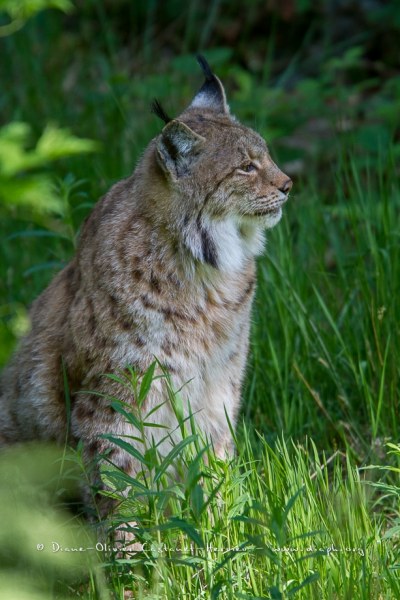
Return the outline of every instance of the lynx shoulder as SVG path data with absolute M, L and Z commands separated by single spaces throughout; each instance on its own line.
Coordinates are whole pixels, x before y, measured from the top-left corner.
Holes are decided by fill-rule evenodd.
M 104 433 L 127 434 L 130 427 L 110 407 L 105 396 L 113 395 L 134 406 L 135 399 L 130 392 L 102 374 L 116 372 L 130 365 L 142 374 L 156 358 L 169 372 L 174 385 L 197 418 L 198 426 L 222 456 L 232 446 L 227 414 L 232 425 L 236 422 L 247 353 L 251 305 L 255 287 L 255 256 L 262 251 L 264 230 L 278 223 L 292 182 L 273 162 L 263 138 L 231 116 L 222 85 L 203 58 L 199 58 L 206 80 L 186 110 L 178 117 L 170 120 L 157 103 L 153 110 L 166 122 L 160 134 L 151 141 L 132 176 L 118 183 L 98 202 L 83 227 L 76 255 L 34 303 L 30 312 L 31 331 L 23 340 L 3 376 L 0 404 L 0 444 L 5 445 L 32 439 L 65 441 L 67 426 L 62 364 L 68 376 L 71 402 L 70 442 L 81 440 L 88 461 L 105 449 Z M 161 379 L 155 382 L 146 400 L 145 412 L 164 402 L 153 418 L 172 430 L 177 426 Z M 111 448 L 114 462 L 134 474 L 136 466 L 119 448 Z M 90 394 L 82 390 L 93 390 L 103 394 Z

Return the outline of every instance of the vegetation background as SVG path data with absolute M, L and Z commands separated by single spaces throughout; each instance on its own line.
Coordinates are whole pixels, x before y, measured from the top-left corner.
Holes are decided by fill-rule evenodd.
M 125 585 L 148 597 L 337 598 L 400 598 L 399 567 L 399 374 L 400 272 L 399 251 L 400 65 L 399 61 L 400 7 L 395 0 L 269 0 L 145 1 L 112 0 L 0 0 L 0 110 L 3 125 L 0 129 L 0 365 L 5 364 L 18 338 L 28 329 L 27 307 L 74 253 L 80 225 L 97 199 L 117 180 L 131 173 L 142 150 L 161 127 L 148 108 L 156 96 L 173 116 L 180 113 L 202 81 L 194 56 L 202 51 L 224 83 L 233 114 L 265 137 L 278 164 L 295 182 L 281 225 L 269 233 L 266 254 L 259 260 L 259 285 L 254 311 L 250 358 L 238 436 L 238 458 L 229 470 L 209 456 L 207 467 L 187 436 L 177 456 L 199 468 L 177 493 L 164 478 L 166 465 L 154 458 L 154 478 L 145 485 L 156 500 L 151 507 L 144 491 L 131 497 L 131 509 L 140 514 L 143 539 L 173 544 L 180 535 L 199 548 L 227 538 L 246 549 L 246 553 L 226 554 L 221 546 L 215 555 L 164 558 L 158 549 L 132 562 L 85 564 L 88 580 L 67 562 L 54 568 L 43 559 L 38 580 L 37 556 L 16 546 L 5 563 L 6 597 L 24 597 L 24 585 L 14 588 L 18 572 L 35 572 L 25 585 L 41 597 L 120 597 Z M 306 556 L 281 550 L 299 539 L 319 538 Z M 0 539 L 7 545 L 24 526 L 10 514 Z M 10 468 L 4 476 L 3 505 L 15 502 Z M 36 481 L 31 461 L 25 484 Z M 225 504 L 214 501 L 218 484 Z M 348 554 L 326 550 L 334 544 Z M 33 518 L 22 511 L 30 527 Z

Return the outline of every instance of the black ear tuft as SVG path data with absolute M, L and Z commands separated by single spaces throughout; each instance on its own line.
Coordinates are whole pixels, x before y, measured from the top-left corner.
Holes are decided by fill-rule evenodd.
M 168 115 L 163 108 L 160 103 L 157 99 L 154 99 L 151 104 L 151 112 L 157 116 L 166 124 L 173 120 L 172 119 L 172 118 L 168 116 Z
M 201 55 L 197 55 L 197 60 L 201 67 L 205 77 L 205 81 L 190 105 L 189 108 L 212 110 L 222 114 L 229 114 L 229 108 L 226 101 L 225 91 L 222 84 L 216 75 L 212 71 L 206 59 Z
M 200 54 L 196 56 L 198 62 L 201 67 L 203 72 L 206 79 L 206 81 L 212 81 L 215 77 L 211 70 L 210 66 L 204 56 Z

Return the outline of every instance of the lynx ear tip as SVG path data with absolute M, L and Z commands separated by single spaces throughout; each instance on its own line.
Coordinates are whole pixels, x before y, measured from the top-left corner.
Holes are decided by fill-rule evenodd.
M 151 109 L 150 107 L 151 112 L 157 116 L 166 124 L 167 124 L 172 120 L 171 118 L 165 111 L 158 100 L 155 97 L 151 103 Z
M 196 58 L 205 76 L 207 81 L 213 80 L 214 76 L 214 75 L 208 62 L 205 57 L 201 54 L 197 54 Z

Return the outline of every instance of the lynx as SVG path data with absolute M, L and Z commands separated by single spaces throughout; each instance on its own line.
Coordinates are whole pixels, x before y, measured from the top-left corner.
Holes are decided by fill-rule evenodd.
M 160 134 L 152 140 L 131 176 L 115 184 L 97 204 L 82 227 L 76 255 L 33 304 L 30 312 L 31 330 L 22 341 L 3 376 L 0 403 L 0 446 L 32 440 L 51 440 L 63 445 L 68 430 L 70 444 L 82 441 L 85 460 L 90 461 L 108 451 L 114 465 L 133 475 L 138 466 L 130 455 L 103 439 L 100 434 L 136 435 L 119 412 L 114 412 L 107 397 L 114 396 L 133 406 L 136 402 L 130 390 L 103 374 L 120 373 L 129 365 L 142 374 L 156 358 L 169 373 L 173 384 L 195 416 L 197 425 L 222 458 L 233 451 L 230 427 L 236 424 L 248 349 L 250 314 L 256 279 L 255 257 L 263 251 L 264 230 L 277 224 L 293 182 L 274 164 L 262 137 L 236 120 L 230 113 L 223 86 L 202 56 L 198 58 L 206 80 L 192 101 L 179 117 L 170 119 L 156 101 L 153 109 L 165 124 Z M 161 452 L 168 452 L 174 442 L 175 418 L 162 377 L 154 381 L 142 409 L 146 414 L 159 405 L 163 405 L 150 417 L 165 427 L 151 429 Z M 71 411 L 67 419 L 64 378 L 66 372 L 69 384 Z M 101 514 L 110 509 L 100 499 Z

